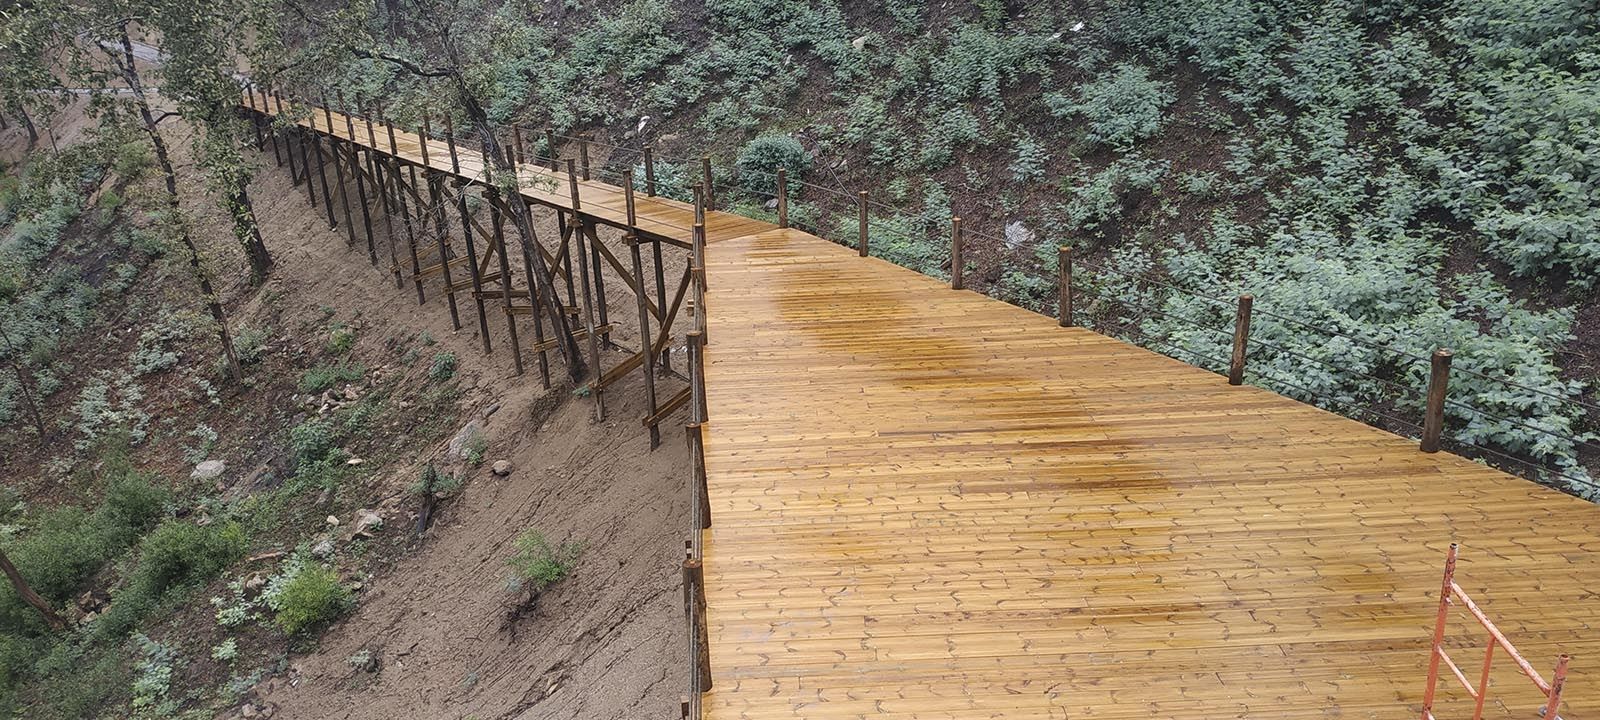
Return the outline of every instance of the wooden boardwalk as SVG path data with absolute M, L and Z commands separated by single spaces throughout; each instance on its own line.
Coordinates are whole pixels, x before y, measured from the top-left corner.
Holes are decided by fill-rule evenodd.
M 715 720 L 801 718 L 1408 718 L 1419 713 L 1443 559 L 1451 540 L 1464 546 L 1458 579 L 1546 676 L 1560 651 L 1574 655 L 1565 718 L 1600 717 L 1600 508 L 1449 454 L 1422 454 L 1413 442 L 1257 388 L 1231 386 L 1215 374 L 937 281 L 798 231 L 713 211 L 708 214 L 704 446 L 712 527 L 703 538 L 713 688 L 704 698 L 705 716 Z M 574 209 L 564 173 L 523 165 L 527 199 L 614 228 L 627 224 L 621 189 L 584 180 Z M 635 232 L 674 245 L 688 245 L 694 208 L 681 202 L 639 197 Z M 1497 663 L 1488 716 L 1534 718 L 1542 701 L 1508 661 Z M 1447 640 L 1457 660 L 1474 673 L 1485 637 L 1459 610 Z M 1446 673 L 1436 714 L 1470 718 L 1471 705 Z M 416 135 L 401 135 L 397 149 L 410 163 L 423 163 Z M 426 166 L 449 171 L 448 146 L 433 143 Z M 473 176 L 477 156 L 463 152 L 462 176 Z M 333 114 L 333 134 L 345 138 L 343 116 Z
M 706 697 L 707 718 L 1046 718 L 1417 717 L 1443 561 L 1450 540 L 1463 543 L 1462 582 L 1547 678 L 1559 651 L 1575 655 L 1567 718 L 1600 715 L 1600 508 L 1449 454 L 1424 454 L 1410 441 L 1254 387 L 1232 387 L 1215 374 L 937 281 L 796 231 L 772 231 L 708 245 L 707 465 L 713 522 L 705 547 L 714 690 Z M 1516 717 L 1535 718 L 1541 699 L 1502 659 L 1494 685 Z M 1456 658 L 1475 668 L 1483 635 L 1463 612 L 1452 625 L 1472 641 Z M 1470 704 L 1440 702 L 1439 717 L 1471 717 Z

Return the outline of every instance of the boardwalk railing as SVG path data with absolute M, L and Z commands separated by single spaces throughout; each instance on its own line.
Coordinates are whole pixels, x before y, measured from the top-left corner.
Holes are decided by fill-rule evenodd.
M 1459 545 L 1451 542 L 1447 554 L 1429 663 L 1421 720 L 1436 720 L 1432 712 L 1439 676 L 1439 665 L 1443 663 L 1475 702 L 1472 720 L 1482 719 L 1489 688 L 1490 671 L 1497 647 L 1504 651 L 1547 700 L 1538 717 L 1556 720 L 1569 665 L 1569 655 L 1563 654 L 1558 657 L 1552 680 L 1547 682 L 1531 665 L 1454 580 Z M 1472 683 L 1443 647 L 1443 639 L 1451 605 L 1458 602 L 1473 616 L 1489 635 L 1477 684 Z

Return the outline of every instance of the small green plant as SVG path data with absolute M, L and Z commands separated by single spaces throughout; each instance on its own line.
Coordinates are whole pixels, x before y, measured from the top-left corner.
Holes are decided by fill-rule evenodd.
M 298 555 L 286 565 L 284 572 L 272 579 L 263 595 L 264 603 L 276 613 L 275 620 L 285 632 L 293 635 L 328 622 L 347 612 L 355 604 L 350 590 L 339 583 L 337 572 Z
M 462 485 L 462 478 L 454 474 L 440 472 L 431 461 L 419 475 L 418 479 L 408 487 L 408 493 L 414 496 L 423 497 L 430 495 L 437 498 L 447 497 L 459 491 Z
M 170 690 L 176 653 L 172 649 L 141 634 L 134 638 L 140 648 L 141 656 L 136 668 L 138 673 L 132 685 L 132 706 L 135 710 L 157 716 L 171 715 L 176 709 L 176 702 L 167 697 Z
M 305 371 L 300 380 L 299 387 L 302 392 L 311 393 L 319 393 L 329 389 L 341 382 L 349 383 L 361 380 L 365 374 L 365 370 L 361 365 L 352 363 L 320 365 Z
M 451 379 L 455 374 L 457 363 L 457 359 L 455 354 L 451 352 L 443 352 L 435 354 L 427 376 L 434 382 L 441 382 Z
M 506 561 L 513 573 L 508 586 L 514 591 L 529 589 L 536 594 L 570 574 L 581 551 L 580 544 L 570 542 L 553 546 L 539 531 L 530 529 L 519 536 L 515 542 L 516 553 Z
M 424 330 L 417 333 L 416 340 L 424 346 L 428 346 L 431 347 L 437 343 L 435 339 L 428 331 Z
M 1075 99 L 1058 93 L 1047 95 L 1045 100 L 1052 113 L 1059 117 L 1083 116 L 1089 123 L 1088 140 L 1117 147 L 1128 147 L 1137 141 L 1153 137 L 1162 125 L 1164 109 L 1176 100 L 1172 83 L 1151 78 L 1148 69 L 1143 66 L 1123 63 L 1105 78 L 1083 85 Z
M 342 355 L 348 353 L 354 346 L 356 339 L 356 333 L 354 329 L 342 323 L 336 323 L 334 327 L 330 330 L 326 347 L 327 352 L 332 355 Z
M 232 663 L 238 656 L 238 645 L 235 639 L 230 637 L 211 649 L 211 657 L 215 660 L 226 663 Z
M 484 462 L 489 441 L 483 432 L 474 429 L 468 436 L 463 452 L 464 458 L 474 467 L 480 466 Z

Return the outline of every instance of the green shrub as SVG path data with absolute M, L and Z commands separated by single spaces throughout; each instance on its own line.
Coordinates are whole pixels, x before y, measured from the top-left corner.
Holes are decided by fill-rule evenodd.
M 430 495 L 441 498 L 457 493 L 462 485 L 462 477 L 452 473 L 441 473 L 431 461 L 419 475 L 418 480 L 408 487 L 408 494 L 420 497 Z
M 735 164 L 743 185 L 757 192 L 772 193 L 776 191 L 776 171 L 783 169 L 790 181 L 799 181 L 809 165 L 809 159 L 801 143 L 789 135 L 763 135 L 752 140 L 743 147 L 738 156 Z
M 276 621 L 286 633 L 295 634 L 327 623 L 348 611 L 355 604 L 350 590 L 339 583 L 337 574 L 332 570 L 305 559 L 293 560 L 282 574 L 272 580 L 263 596 L 267 606 L 276 612 Z
M 1083 85 L 1075 99 L 1058 93 L 1047 95 L 1045 99 L 1052 113 L 1058 117 L 1081 116 L 1089 123 L 1088 140 L 1123 148 L 1154 135 L 1161 127 L 1163 110 L 1175 100 L 1172 83 L 1151 79 L 1148 69 L 1142 66 L 1124 63 L 1115 67 L 1108 77 Z
M 361 365 L 352 363 L 320 365 L 307 370 L 303 373 L 299 385 L 300 391 L 310 393 L 320 393 L 331 388 L 338 383 L 351 383 L 361 381 L 366 371 Z
M 138 565 L 129 587 L 142 587 L 158 593 L 176 585 L 208 580 L 245 555 L 247 543 L 242 527 L 235 522 L 204 527 L 188 522 L 173 520 L 163 524 L 146 536 L 140 546 Z
M 241 364 L 253 364 L 259 362 L 262 358 L 265 344 L 270 334 L 262 328 L 247 326 L 238 329 L 233 335 L 232 340 L 236 356 Z
M 435 354 L 427 375 L 433 382 L 442 382 L 453 377 L 456 371 L 457 359 L 453 352 L 443 352 Z
M 354 329 L 342 324 L 338 324 L 330 331 L 326 349 L 329 354 L 336 355 L 342 355 L 349 352 L 354 346 L 356 339 L 356 333 Z
M 332 420 L 312 419 L 299 424 L 290 430 L 290 442 L 296 465 L 294 485 L 297 490 L 309 487 L 317 487 L 329 492 L 335 490 L 345 471 L 345 453 L 337 447 Z
M 540 532 L 530 529 L 519 536 L 515 542 L 516 553 L 506 561 L 513 573 L 510 584 L 513 590 L 529 588 L 536 593 L 561 580 L 570 574 L 581 551 L 581 546 L 575 543 L 564 543 L 558 546 L 551 545 Z

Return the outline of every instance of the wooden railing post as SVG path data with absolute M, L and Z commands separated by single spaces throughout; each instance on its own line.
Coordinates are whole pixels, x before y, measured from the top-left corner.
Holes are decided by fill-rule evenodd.
M 1431 358 L 1430 377 L 1426 399 L 1426 406 L 1420 450 L 1429 453 L 1437 452 L 1440 448 L 1440 443 L 1444 422 L 1445 403 L 1448 385 L 1449 370 L 1453 353 L 1448 349 L 1442 348 L 1435 350 Z
M 1440 653 L 1452 595 L 1452 585 L 1459 549 L 1457 543 L 1451 543 L 1448 550 L 1440 593 L 1428 667 L 1428 676 L 1424 694 L 1421 720 L 1433 720 L 1431 712 L 1437 683 L 1440 660 Z
M 1233 337 L 1233 346 L 1228 377 L 1228 384 L 1237 386 L 1242 384 L 1246 367 L 1248 335 L 1249 337 L 1253 300 L 1253 296 L 1249 294 L 1241 294 L 1237 299 L 1236 319 Z
M 863 190 L 858 192 L 858 224 L 859 228 L 858 247 L 858 256 L 863 257 L 869 256 L 868 221 L 868 192 Z
M 951 256 L 951 288 L 957 290 L 964 289 L 964 268 L 963 249 L 962 222 L 960 216 L 952 217 Z
M 551 170 L 559 170 L 559 164 L 557 148 L 554 134 L 552 129 L 547 127 L 544 132 L 547 145 L 546 151 L 549 157 L 550 165 Z
M 712 685 L 709 657 L 709 638 L 704 591 L 704 574 L 702 562 L 690 556 L 684 559 L 682 565 L 683 580 L 685 587 L 686 613 L 690 628 L 693 651 L 694 673 L 697 681 L 695 689 L 701 693 L 710 692 Z
M 786 169 L 778 168 L 776 172 L 776 191 L 778 226 L 782 228 L 789 228 L 788 213 L 788 199 Z
M 569 179 L 569 191 L 572 208 L 574 212 L 574 223 L 579 224 L 575 212 L 581 208 L 580 187 L 577 173 L 576 162 L 571 159 L 566 160 L 567 172 Z
M 1073 317 L 1072 260 L 1070 247 L 1064 245 L 1058 247 L 1058 326 L 1063 327 L 1070 327 L 1074 325 Z
M 515 151 L 516 160 L 514 164 L 520 165 L 526 163 L 526 153 L 524 149 L 523 140 L 520 130 L 520 126 L 513 124 L 512 129 L 512 144 Z
M 715 209 L 713 180 L 711 160 L 709 156 L 702 156 L 702 183 L 704 194 L 704 203 L 707 208 Z
M 591 168 L 589 156 L 589 147 L 587 138 L 580 138 L 579 143 L 579 150 L 581 165 L 582 179 L 586 181 L 591 179 Z
M 657 193 L 655 171 L 653 153 L 653 146 L 647 145 L 643 149 L 643 159 L 645 179 L 645 190 L 648 197 L 655 197 Z

